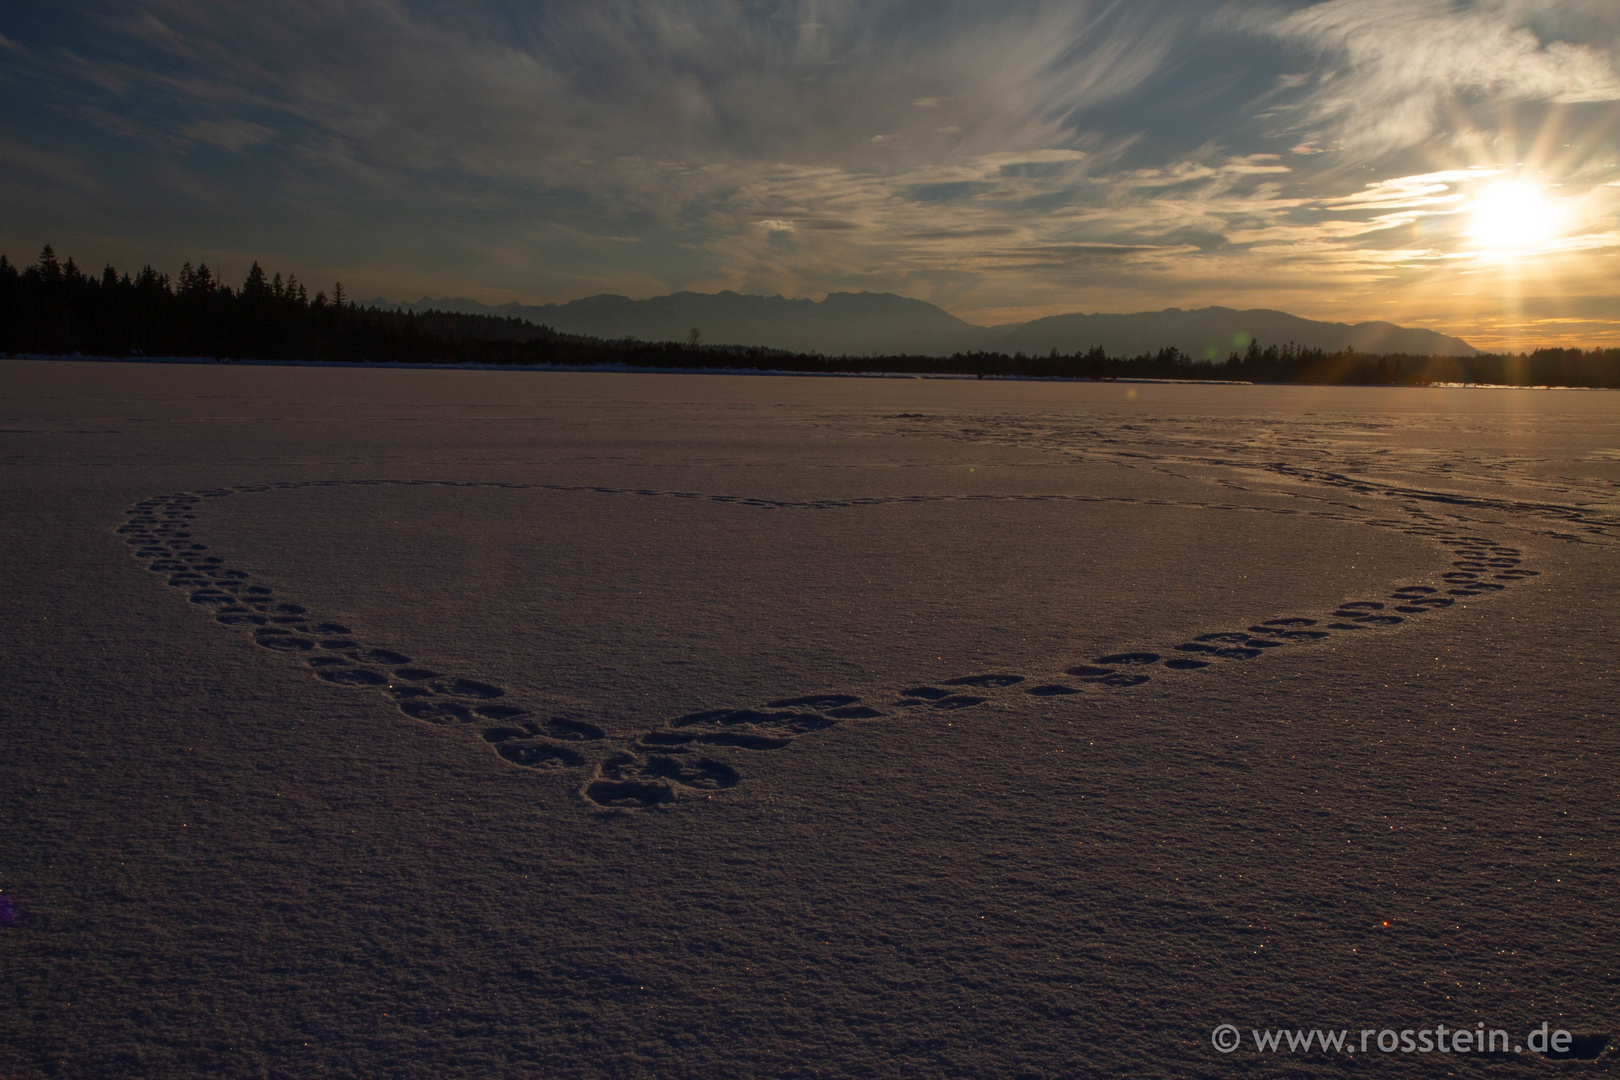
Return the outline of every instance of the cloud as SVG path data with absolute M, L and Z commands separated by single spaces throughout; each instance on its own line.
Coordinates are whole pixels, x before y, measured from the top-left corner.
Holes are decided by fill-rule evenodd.
M 915 201 L 935 203 L 950 202 L 969 198 L 996 190 L 996 185 L 990 182 L 974 180 L 914 184 L 906 190 L 906 197 Z
M 61 185 L 92 192 L 104 190 L 104 186 L 85 162 L 66 155 L 7 140 L 0 140 L 0 162 L 16 170 L 24 170 L 53 185 Z
M 1439 172 L 1391 178 L 1366 185 L 1362 190 L 1323 201 L 1331 209 L 1410 209 L 1443 205 L 1456 202 L 1464 196 L 1454 190 L 1455 185 L 1496 174 L 1494 170 L 1450 170 Z
M 495 180 L 556 179 L 570 165 L 626 155 L 689 161 L 724 158 L 861 163 L 879 148 L 893 165 L 939 157 L 942 153 L 1041 148 L 1071 140 L 1063 119 L 1075 110 L 1125 93 L 1156 71 L 1173 37 L 1165 28 L 1186 20 L 1162 4 L 1156 18 L 1125 18 L 1103 0 L 1014 0 L 995 10 L 951 0 L 926 13 L 898 0 L 859 5 L 801 2 L 606 0 L 587 5 L 544 3 L 509 11 L 487 4 L 443 6 L 399 0 L 352 0 L 330 5 L 300 3 L 272 10 L 246 0 L 164 0 L 121 16 L 104 14 L 98 29 L 111 40 L 75 74 L 84 81 L 94 74 L 125 96 L 122 109 L 149 102 L 144 119 L 153 137 L 209 133 L 240 149 L 245 135 L 198 126 L 229 123 L 218 110 L 235 108 L 243 121 L 301 135 L 307 149 L 417 173 L 454 171 Z
M 1001 237 L 1014 235 L 1019 231 L 1010 226 L 983 226 L 971 228 L 945 229 L 931 229 L 902 233 L 903 238 L 915 240 L 971 240 L 989 237 Z
M 1381 152 L 1416 145 L 1433 136 L 1445 120 L 1447 102 L 1471 95 L 1517 101 L 1568 104 L 1620 101 L 1620 79 L 1606 50 L 1563 40 L 1544 41 L 1512 16 L 1525 17 L 1528 5 L 1458 5 L 1449 0 L 1328 0 L 1277 20 L 1254 13 L 1241 20 L 1247 28 L 1325 58 L 1335 66 L 1322 74 L 1300 105 L 1308 123 L 1335 126 L 1345 147 L 1364 152 Z
M 1587 203 L 1587 216 L 1613 212 L 1617 80 L 1610 51 L 1620 39 L 1620 10 L 1609 0 L 1278 0 L 1280 11 L 1245 3 L 1213 16 L 1196 0 L 862 0 L 624 0 L 503 2 L 163 0 L 124 6 L 100 1 L 67 6 L 60 33 L 4 40 L 7 81 L 29 80 L 39 92 L 0 101 L 0 154 L 10 165 L 0 235 L 73 228 L 221 247 L 342 271 L 357 289 L 441 279 L 458 294 L 563 301 L 593 290 L 649 295 L 681 288 L 758 288 L 797 296 L 851 288 L 898 289 L 972 313 L 1019 317 L 1056 310 L 1318 297 L 1318 278 L 1376 291 L 1440 269 L 1461 247 L 1453 223 L 1476 177 L 1525 159 Z M 1499 122 L 1503 103 L 1540 136 L 1541 153 Z M 1602 253 L 1612 230 L 1593 226 L 1579 243 Z M 1576 116 L 1565 130 L 1543 120 L 1554 113 Z
M 1293 172 L 1290 167 L 1281 163 L 1280 154 L 1260 153 L 1234 158 L 1222 166 L 1225 171 L 1253 175 L 1277 174 Z
M 236 153 L 274 138 L 275 131 L 269 127 L 240 120 L 222 121 L 197 121 L 180 129 L 180 133 L 186 137 Z

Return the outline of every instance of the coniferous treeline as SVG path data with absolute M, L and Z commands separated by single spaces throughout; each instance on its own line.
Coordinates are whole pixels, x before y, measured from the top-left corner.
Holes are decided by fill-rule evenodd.
M 1472 357 L 1382 356 L 1255 344 L 1219 363 L 1193 359 L 1172 348 L 1133 358 L 1111 357 L 1099 349 L 1067 355 L 1032 356 L 979 352 L 944 357 L 918 356 L 825 357 L 765 349 L 597 339 L 563 334 L 519 319 L 437 312 L 413 313 L 360 307 L 345 298 L 341 284 L 312 296 L 292 275 L 268 277 L 256 262 L 239 289 L 224 284 L 205 264 L 186 264 L 174 281 L 148 266 L 132 277 L 107 266 L 99 276 L 83 273 L 70 258 L 62 264 L 48 245 L 33 264 L 21 270 L 0 254 L 0 352 L 7 354 L 180 357 L 314 361 L 587 366 L 609 364 L 656 368 L 724 368 L 835 373 L 886 372 L 1044 378 L 1145 378 L 1355 385 L 1420 385 L 1444 382 L 1620 388 L 1620 350 L 1542 349 L 1530 354 L 1489 354 Z
M 386 359 L 432 361 L 446 357 L 445 342 L 526 339 L 539 331 L 521 320 L 428 313 L 421 316 L 359 308 L 347 299 L 339 282 L 331 295 L 317 291 L 313 297 L 293 275 L 268 277 L 256 262 L 239 290 L 226 285 L 205 265 L 186 264 L 174 281 L 147 265 L 137 275 L 119 274 L 109 264 L 98 277 L 84 273 L 71 258 L 62 264 L 48 245 L 34 264 L 21 271 L 0 254 L 0 352 L 60 355 L 157 356 L 334 361 Z

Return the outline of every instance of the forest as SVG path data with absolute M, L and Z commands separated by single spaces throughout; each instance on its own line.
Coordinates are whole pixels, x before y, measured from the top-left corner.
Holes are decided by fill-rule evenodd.
M 1286 343 L 1254 344 L 1220 362 L 1193 359 L 1172 348 L 1137 357 L 1114 357 L 1099 349 L 1041 356 L 975 352 L 949 356 L 819 356 L 757 348 L 699 345 L 696 327 L 688 342 L 611 341 L 565 334 L 518 319 L 436 312 L 414 313 L 359 306 L 347 298 L 341 285 L 312 295 L 292 274 L 268 276 L 256 261 L 241 286 L 233 289 L 204 264 L 186 264 L 174 280 L 146 265 L 134 276 L 107 266 L 98 274 L 86 274 L 71 258 L 61 262 L 49 245 L 30 266 L 19 267 L 0 254 L 0 354 L 21 355 L 368 363 L 594 366 L 603 365 L 674 369 L 731 369 L 831 373 L 883 372 L 994 377 L 1109 379 L 1129 378 L 1355 385 L 1429 385 L 1439 383 L 1620 388 L 1620 349 L 1539 349 L 1531 353 L 1444 357 L 1327 352 Z

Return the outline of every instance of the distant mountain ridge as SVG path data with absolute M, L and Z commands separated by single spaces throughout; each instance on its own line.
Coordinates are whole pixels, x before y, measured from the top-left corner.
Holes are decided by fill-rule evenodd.
M 1241 311 L 1220 306 L 1189 311 L 1173 308 L 1161 312 L 1130 314 L 1061 315 L 1040 319 L 1016 328 L 1000 345 L 1003 352 L 1044 353 L 1055 347 L 1063 355 L 1098 344 L 1114 356 L 1134 356 L 1173 346 L 1192 358 L 1219 361 L 1257 341 L 1263 346 L 1292 344 L 1332 352 L 1352 348 L 1359 352 L 1467 356 L 1479 352 L 1464 340 L 1429 330 L 1406 328 L 1387 322 L 1340 323 L 1309 320 L 1274 310 L 1261 309 Z
M 715 294 L 684 292 L 643 300 L 605 294 L 561 304 L 488 306 L 469 299 L 423 299 L 413 303 L 372 302 L 380 308 L 421 312 L 431 310 L 518 318 L 562 332 L 614 340 L 685 341 L 691 328 L 699 329 L 704 344 L 762 347 L 823 355 L 945 355 L 974 351 L 1070 354 L 1100 348 L 1114 356 L 1134 356 L 1174 347 L 1193 358 L 1222 360 L 1256 340 L 1263 346 L 1293 344 L 1331 352 L 1351 348 L 1361 352 L 1472 356 L 1478 351 L 1460 338 L 1385 322 L 1343 323 L 1314 321 L 1266 309 L 1243 311 L 1220 307 L 1127 314 L 1072 314 L 989 328 L 968 323 L 927 302 L 887 293 L 831 293 L 821 302 L 723 292 Z
M 610 339 L 634 338 L 646 341 L 686 341 L 690 328 L 699 328 L 704 344 L 753 346 L 830 355 L 875 355 L 905 353 L 940 356 L 983 346 L 977 343 L 986 332 L 924 301 L 877 293 L 832 293 L 821 302 L 723 292 L 716 294 L 684 292 L 639 301 L 608 293 L 559 305 L 523 306 L 514 303 L 490 307 L 468 299 L 423 299 L 414 304 L 385 304 L 392 308 L 415 311 L 438 310 L 521 318 L 562 332 Z

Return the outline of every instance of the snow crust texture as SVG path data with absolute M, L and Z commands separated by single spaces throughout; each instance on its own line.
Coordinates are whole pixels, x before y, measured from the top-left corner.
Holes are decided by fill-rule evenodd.
M 1322 644 L 1339 636 L 1389 630 L 1418 617 L 1441 615 L 1461 598 L 1491 595 L 1540 574 L 1524 565 L 1524 551 L 1498 539 L 1451 527 L 1415 507 L 1403 519 L 1375 518 L 1365 524 L 1432 541 L 1454 557 L 1450 569 L 1432 582 L 1399 584 L 1378 599 L 1348 598 L 1331 611 L 1279 616 L 1242 628 L 1198 628 L 1183 641 L 1146 650 L 1108 654 L 1054 673 L 971 673 L 901 688 L 877 702 L 839 691 L 785 697 L 750 708 L 714 708 L 676 717 L 625 746 L 606 739 L 601 727 L 556 715 L 509 696 L 508 688 L 479 678 L 447 673 L 289 599 L 213 553 L 197 536 L 200 512 L 214 499 L 268 491 L 345 485 L 420 484 L 587 491 L 600 494 L 742 503 L 765 510 L 834 510 L 854 502 L 797 503 L 687 492 L 457 482 L 368 480 L 278 483 L 156 495 L 130 506 L 117 530 L 136 558 L 224 626 L 246 630 L 261 649 L 300 657 L 315 677 L 342 689 L 378 691 L 395 700 L 404 716 L 428 724 L 465 726 L 517 767 L 587 773 L 579 791 L 585 803 L 609 811 L 640 810 L 663 806 L 683 795 L 734 788 L 744 775 L 737 767 L 704 754 L 712 747 L 768 753 L 843 722 L 874 722 L 910 709 L 961 710 L 984 706 L 998 693 L 1022 693 L 1044 698 L 1127 691 L 1159 678 L 1184 677 L 1219 664 L 1245 664 Z

